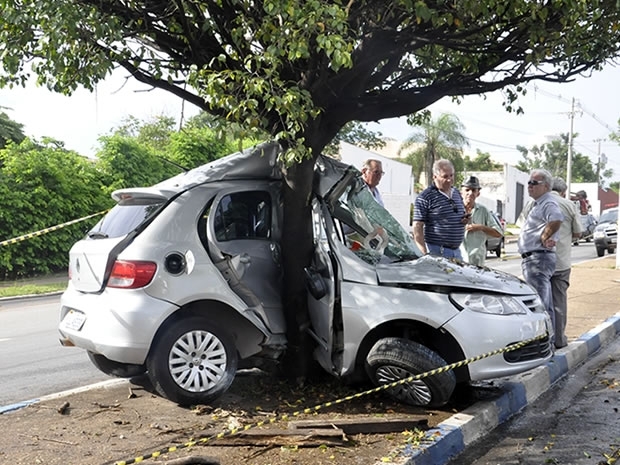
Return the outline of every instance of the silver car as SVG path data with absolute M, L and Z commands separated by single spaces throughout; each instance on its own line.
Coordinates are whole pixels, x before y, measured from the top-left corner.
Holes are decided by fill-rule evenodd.
M 279 361 L 288 347 L 280 292 L 281 276 L 282 175 L 278 160 L 279 146 L 267 143 L 189 171 L 151 187 L 118 190 L 112 195 L 118 203 L 69 253 L 70 282 L 62 297 L 59 328 L 62 344 L 85 349 L 96 366 L 107 374 L 128 377 L 146 372 L 158 393 L 182 405 L 206 403 L 222 395 L 232 383 L 238 366 L 259 366 L 260 361 Z M 516 342 L 538 338 L 522 348 L 483 359 L 457 369 L 389 389 L 393 397 L 412 405 L 439 406 L 448 402 L 457 382 L 491 379 L 528 371 L 551 358 L 550 320 L 534 290 L 513 275 L 421 254 L 406 230 L 370 195 L 357 169 L 322 156 L 316 164 L 312 203 L 314 257 L 306 272 L 311 321 L 307 330 L 315 342 L 314 357 L 329 374 L 353 379 L 364 377 L 379 385 L 505 347 Z

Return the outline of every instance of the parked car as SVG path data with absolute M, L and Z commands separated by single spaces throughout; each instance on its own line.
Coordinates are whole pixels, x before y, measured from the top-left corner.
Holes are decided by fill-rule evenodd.
M 278 163 L 279 145 L 266 143 L 241 153 L 233 154 L 150 187 L 122 189 L 112 194 L 118 204 L 69 251 L 70 282 L 61 299 L 59 330 L 62 344 L 84 348 L 97 368 L 110 375 L 130 377 L 146 372 L 158 393 L 182 405 L 210 402 L 227 391 L 241 362 L 246 367 L 281 359 L 288 345 L 281 296 L 282 175 Z M 312 265 L 306 268 L 310 320 L 307 330 L 316 343 L 313 356 L 329 374 L 351 380 L 365 378 L 381 385 L 530 339 L 522 348 L 482 359 L 457 369 L 388 389 L 389 395 L 412 405 L 439 406 L 449 401 L 457 382 L 489 379 L 524 372 L 545 363 L 552 355 L 550 319 L 534 289 L 513 275 L 432 256 L 423 256 L 406 230 L 372 197 L 358 170 L 327 157 L 318 157 L 311 201 L 314 249 Z
M 593 235 L 597 256 L 602 257 L 607 249 L 610 254 L 614 252 L 617 246 L 618 230 L 617 232 L 618 222 L 618 207 L 607 209 L 602 211 Z
M 586 242 L 592 242 L 593 236 L 597 223 L 594 217 L 590 212 L 585 214 L 581 214 L 579 215 L 582 228 L 582 235 L 579 239 L 574 241 L 572 245 L 579 245 L 579 241 L 583 240 Z
M 504 247 L 504 243 L 505 239 L 502 232 L 502 236 L 498 237 L 488 237 L 486 241 L 486 247 L 487 253 L 494 253 L 498 258 L 501 257 L 502 251 Z M 501 227 L 504 233 L 505 227 L 505 221 L 498 216 L 495 212 L 490 212 Z

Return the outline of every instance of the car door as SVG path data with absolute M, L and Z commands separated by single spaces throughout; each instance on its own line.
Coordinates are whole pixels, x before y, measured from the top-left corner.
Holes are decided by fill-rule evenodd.
M 256 309 L 263 317 L 271 332 L 283 332 L 285 327 L 281 309 L 281 272 L 279 238 L 279 189 L 273 184 L 267 183 L 261 184 L 253 183 L 253 187 L 222 189 L 216 196 L 209 212 L 209 240 L 211 257 L 220 257 L 230 263 L 239 282 L 233 290 L 242 297 L 249 307 L 263 307 Z
M 343 327 L 342 310 L 339 297 L 339 267 L 328 237 L 334 231 L 328 227 L 329 215 L 325 206 L 315 198 L 312 205 L 312 214 L 314 249 L 314 254 L 311 266 L 306 269 L 307 286 L 309 291 L 308 300 L 309 313 L 312 325 L 309 331 L 318 344 L 315 354 L 316 359 L 325 370 L 333 374 L 339 374 L 342 367 L 343 345 Z

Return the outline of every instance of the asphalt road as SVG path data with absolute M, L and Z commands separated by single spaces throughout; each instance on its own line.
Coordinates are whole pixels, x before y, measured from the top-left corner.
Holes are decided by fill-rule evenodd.
M 0 302 L 0 407 L 54 393 L 105 380 L 110 378 L 97 370 L 90 362 L 84 350 L 62 347 L 59 342 L 57 328 L 60 304 L 60 296 L 50 296 Z
M 620 463 L 620 338 L 617 338 L 600 352 L 563 378 L 516 417 L 502 425 L 478 442 L 471 445 L 449 465 L 530 465 L 555 464 L 588 465 Z
M 488 254 L 486 259 L 485 266 L 498 269 L 518 276 L 522 275 L 521 266 L 521 258 L 517 251 L 517 243 L 505 244 L 505 254 L 502 258 L 498 258 L 494 255 Z M 578 246 L 573 246 L 571 252 L 571 260 L 572 264 L 580 263 L 588 260 L 597 259 L 596 251 L 592 242 L 589 243 L 581 241 Z

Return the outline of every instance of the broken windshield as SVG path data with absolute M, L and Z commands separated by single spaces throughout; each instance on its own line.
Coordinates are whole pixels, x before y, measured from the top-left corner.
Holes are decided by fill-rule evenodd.
M 334 216 L 343 223 L 342 232 L 346 245 L 366 262 L 373 264 L 387 261 L 401 261 L 414 259 L 423 256 L 411 236 L 391 214 L 377 202 L 361 178 L 357 177 L 353 180 L 335 203 L 333 210 Z

